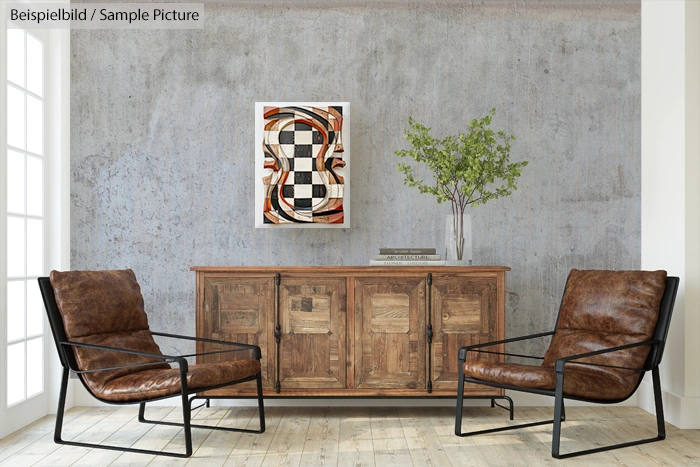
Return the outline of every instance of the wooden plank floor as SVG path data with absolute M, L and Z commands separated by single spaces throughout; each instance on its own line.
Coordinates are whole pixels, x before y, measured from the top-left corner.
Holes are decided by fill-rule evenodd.
M 194 454 L 189 460 L 58 445 L 53 443 L 54 416 L 48 416 L 0 441 L 0 467 L 7 466 L 168 466 L 370 466 L 385 467 L 393 465 L 413 466 L 667 466 L 700 465 L 700 430 L 681 430 L 667 424 L 667 440 L 659 442 L 565 460 L 551 459 L 551 425 L 469 438 L 454 437 L 454 414 L 452 408 L 378 407 L 271 407 L 266 410 L 268 431 L 260 435 L 193 429 Z M 136 408 L 80 407 L 69 410 L 65 416 L 64 439 L 159 450 L 184 450 L 184 439 L 180 428 L 142 424 L 136 421 Z M 562 453 L 654 435 L 655 418 L 637 407 L 569 407 L 562 431 Z M 258 423 L 256 408 L 247 407 L 214 407 L 195 409 L 192 422 L 255 428 Z M 464 424 L 471 429 L 482 429 L 508 423 L 506 411 L 482 407 L 467 407 L 464 413 Z M 552 417 L 551 408 L 516 407 L 516 424 Z M 180 415 L 179 408 L 155 407 L 147 409 L 147 418 L 177 421 Z

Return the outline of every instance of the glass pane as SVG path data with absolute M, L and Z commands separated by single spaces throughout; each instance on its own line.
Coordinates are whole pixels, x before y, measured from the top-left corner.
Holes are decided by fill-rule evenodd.
M 27 381 L 26 386 L 27 397 L 30 397 L 43 391 L 43 349 L 42 338 L 38 338 L 27 341 Z
M 43 324 L 44 314 L 44 307 L 37 281 L 31 279 L 26 283 L 27 293 L 27 302 L 26 312 L 27 316 L 26 323 L 26 332 L 27 336 L 42 335 L 44 330 Z
M 40 158 L 29 156 L 27 158 L 27 214 L 29 215 L 42 216 L 43 212 L 43 162 Z
M 7 346 L 7 404 L 8 406 L 17 402 L 22 401 L 25 397 L 25 342 L 15 344 Z
M 21 149 L 25 149 L 25 110 L 24 99 L 25 93 L 9 85 L 7 87 L 7 139 L 8 145 L 14 146 Z
M 25 320 L 25 281 L 20 280 L 18 281 L 8 281 L 7 286 L 7 339 L 10 341 L 25 338 L 25 330 L 24 326 Z
M 24 48 L 25 35 L 24 31 L 20 29 L 7 29 L 7 36 L 8 40 L 7 47 L 7 76 L 9 80 L 23 87 L 24 87 L 25 67 L 24 56 L 25 58 L 25 46 Z
M 21 214 L 25 213 L 25 171 L 24 154 L 12 150 L 8 150 L 7 161 L 7 181 L 8 211 Z
M 43 154 L 43 103 L 40 99 L 27 95 L 27 125 L 26 129 L 27 133 L 27 138 L 26 142 L 27 146 L 27 150 L 37 154 Z
M 27 50 L 27 73 L 26 80 L 27 82 L 26 89 L 40 96 L 43 96 L 43 45 L 40 41 L 29 34 L 27 34 L 26 44 Z
M 26 273 L 27 277 L 40 276 L 43 274 L 43 221 L 35 219 L 27 219 L 27 271 Z
M 21 277 L 25 275 L 25 219 L 8 216 L 7 221 L 7 273 L 9 277 Z

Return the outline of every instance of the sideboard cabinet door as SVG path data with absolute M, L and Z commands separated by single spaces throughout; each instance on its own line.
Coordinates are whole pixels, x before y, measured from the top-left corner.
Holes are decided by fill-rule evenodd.
M 282 277 L 280 285 L 280 324 L 281 328 L 280 359 L 280 384 L 282 389 L 303 388 L 303 389 L 334 388 L 344 389 L 346 385 L 346 278 L 290 277 Z
M 205 338 L 258 345 L 261 349 L 262 355 L 261 365 L 262 369 L 263 385 L 270 388 L 274 387 L 275 367 L 274 315 L 270 311 L 275 309 L 275 288 L 274 277 L 234 277 L 204 277 L 203 282 L 203 296 L 199 299 L 203 301 L 204 312 L 198 315 L 198 335 Z M 204 355 L 197 361 L 201 363 L 238 358 L 236 351 L 228 354 Z M 199 343 L 198 353 L 227 348 L 231 346 L 220 346 L 207 343 Z M 237 392 L 238 388 L 244 391 L 256 387 L 253 381 L 225 389 L 227 393 Z M 245 358 L 251 357 L 247 353 Z
M 362 389 L 419 389 L 426 388 L 426 278 L 415 277 L 357 277 L 355 281 L 355 387 Z
M 458 351 L 460 347 L 497 340 L 499 336 L 497 279 L 496 275 L 489 277 L 467 276 L 433 275 L 431 294 L 431 321 L 434 333 L 432 348 L 432 371 L 433 389 L 456 389 L 458 378 Z M 481 352 L 476 359 L 498 361 L 498 356 Z M 470 389 L 483 392 L 483 387 L 475 385 L 465 385 L 465 392 L 468 393 Z M 498 348 L 491 348 L 487 350 L 498 351 Z M 476 354 L 470 354 L 471 359 Z

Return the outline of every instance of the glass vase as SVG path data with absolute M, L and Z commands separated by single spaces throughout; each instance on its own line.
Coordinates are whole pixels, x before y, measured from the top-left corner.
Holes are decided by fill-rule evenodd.
M 462 266 L 468 266 L 472 264 L 472 238 L 471 215 L 467 213 L 457 213 L 455 217 L 451 214 L 447 216 L 445 227 L 445 257 L 446 265 Z

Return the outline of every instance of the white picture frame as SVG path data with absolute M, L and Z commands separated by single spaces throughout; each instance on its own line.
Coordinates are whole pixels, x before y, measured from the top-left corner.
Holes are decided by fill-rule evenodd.
M 255 102 L 255 228 L 349 228 L 350 224 L 350 106 L 349 102 Z M 323 211 L 308 215 L 314 207 L 295 207 L 294 214 L 290 214 L 286 209 L 272 210 L 268 217 L 278 217 L 278 223 L 265 222 L 264 208 L 270 199 L 268 195 L 271 185 L 264 182 L 267 177 L 277 181 L 278 188 L 283 185 L 279 177 L 285 170 L 280 170 L 272 176 L 275 171 L 265 167 L 266 156 L 271 161 L 265 150 L 265 143 L 272 141 L 279 144 L 274 135 L 266 134 L 265 126 L 271 121 L 265 119 L 265 108 L 295 109 L 315 109 L 342 108 L 341 135 L 338 140 L 342 145 L 342 153 L 333 152 L 338 147 L 330 148 L 324 158 L 333 157 L 344 162 L 344 167 L 334 167 L 331 173 L 314 173 L 313 176 L 327 181 L 329 176 L 337 175 L 344 182 L 340 184 L 326 184 L 323 192 L 326 198 L 334 196 L 333 201 L 337 205 L 340 194 L 342 199 L 342 222 L 338 221 L 331 222 L 299 220 L 313 218 L 317 216 L 324 217 Z M 286 117 L 284 124 L 289 125 L 290 119 L 296 122 L 303 120 L 299 116 L 311 115 L 311 111 L 297 111 L 296 116 Z M 297 185 L 295 190 L 299 192 L 311 190 L 311 186 Z M 289 157 L 295 159 L 298 167 L 301 163 L 309 164 L 311 160 Z M 285 192 L 287 189 L 288 182 L 284 184 Z M 285 165 L 295 163 L 288 160 Z M 298 203 L 307 201 L 294 199 Z M 281 150 L 281 143 L 275 150 Z M 304 137 L 306 133 L 296 133 Z M 294 216 L 294 221 L 286 219 Z M 302 172 L 296 176 L 304 176 Z

